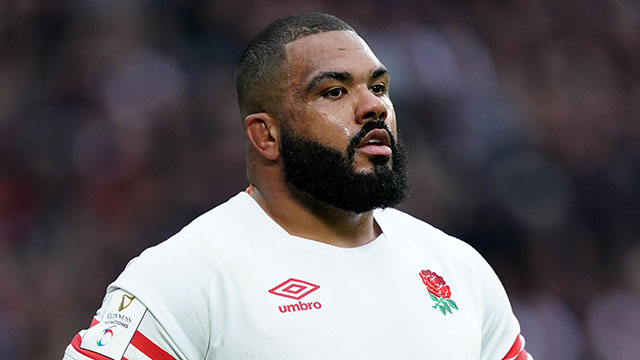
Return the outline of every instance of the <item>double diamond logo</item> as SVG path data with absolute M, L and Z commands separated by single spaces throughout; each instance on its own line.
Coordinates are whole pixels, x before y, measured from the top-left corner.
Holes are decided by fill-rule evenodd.
M 268 291 L 269 293 L 280 296 L 296 300 L 299 300 L 313 292 L 319 288 L 319 286 L 305 281 L 292 278 L 289 279 L 273 288 Z

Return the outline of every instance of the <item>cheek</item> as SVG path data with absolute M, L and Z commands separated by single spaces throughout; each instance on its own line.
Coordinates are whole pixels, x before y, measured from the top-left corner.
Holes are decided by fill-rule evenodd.
M 345 113 L 349 113 L 346 111 L 323 111 L 319 113 L 319 117 L 323 119 L 322 126 L 326 131 L 331 132 L 333 136 L 339 135 L 337 134 L 338 132 L 342 136 L 349 138 L 354 135 L 354 126 L 353 122 L 348 121 Z M 342 108 L 337 110 L 343 110 Z
M 317 140 L 325 144 L 340 150 L 344 150 L 349 141 L 359 130 L 359 126 L 354 119 L 354 110 L 347 104 L 341 104 L 339 105 L 334 103 L 329 106 L 323 106 L 309 107 L 298 113 L 296 117 L 299 121 L 299 127 L 301 134 Z

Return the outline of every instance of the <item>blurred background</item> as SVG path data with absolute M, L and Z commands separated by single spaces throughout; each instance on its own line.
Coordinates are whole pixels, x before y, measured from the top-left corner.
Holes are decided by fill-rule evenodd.
M 0 2 L 0 359 L 59 359 L 77 331 L 88 326 L 107 286 L 140 251 L 167 238 L 195 217 L 245 188 L 244 141 L 232 79 L 241 52 L 255 33 L 272 20 L 293 12 L 317 10 L 336 14 L 354 26 L 392 72 L 391 90 L 401 129 L 410 151 L 413 190 L 403 209 L 472 244 L 488 259 L 505 284 L 527 340 L 527 349 L 539 359 L 630 359 L 640 354 L 640 2 L 634 0 L 572 0 L 362 1 L 322 0 L 290 1 L 21 0 Z

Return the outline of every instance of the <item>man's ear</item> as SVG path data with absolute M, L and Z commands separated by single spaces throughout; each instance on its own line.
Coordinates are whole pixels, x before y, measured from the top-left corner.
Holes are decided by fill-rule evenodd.
M 279 140 L 279 129 L 274 118 L 269 114 L 264 112 L 247 115 L 244 122 L 246 134 L 254 149 L 257 152 L 262 156 L 269 160 L 276 160 L 280 157 Z

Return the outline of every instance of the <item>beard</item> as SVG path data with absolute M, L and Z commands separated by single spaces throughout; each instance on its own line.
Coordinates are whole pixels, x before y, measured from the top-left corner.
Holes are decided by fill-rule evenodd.
M 281 141 L 283 168 L 285 180 L 291 190 L 308 206 L 331 205 L 348 212 L 361 213 L 376 209 L 396 206 L 407 198 L 409 190 L 406 163 L 406 150 L 399 136 L 397 141 L 383 121 L 369 121 L 350 141 L 344 153 L 315 141 L 295 134 L 286 124 L 285 119 L 281 131 Z M 391 139 L 390 147 L 392 151 L 392 156 L 369 156 L 373 168 L 369 171 L 357 172 L 353 164 L 357 147 L 365 136 L 373 129 L 383 129 L 388 132 Z

